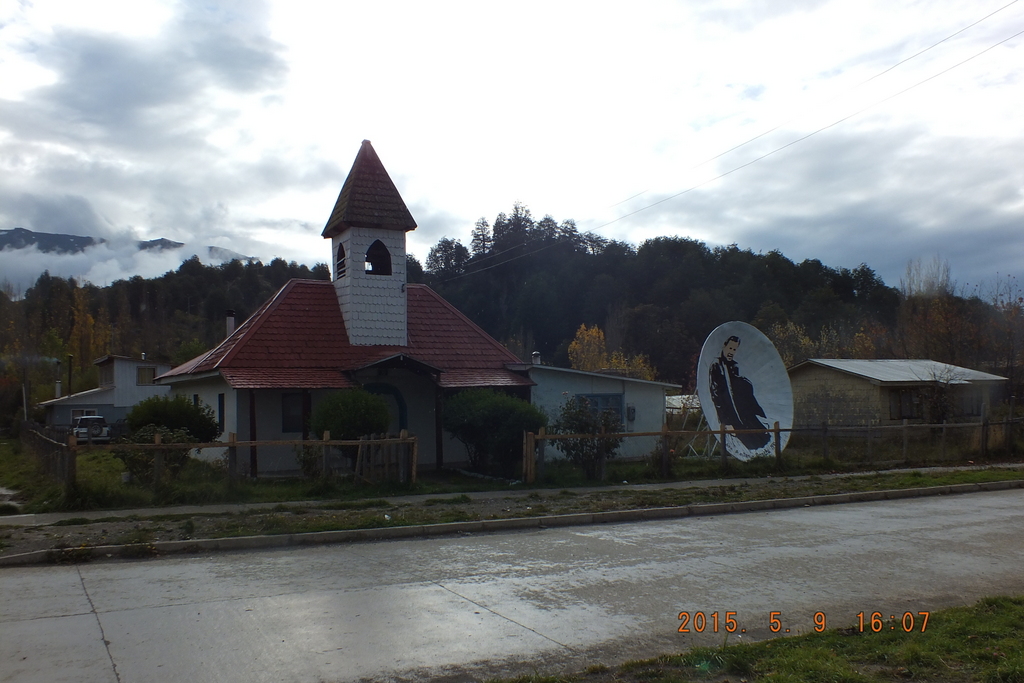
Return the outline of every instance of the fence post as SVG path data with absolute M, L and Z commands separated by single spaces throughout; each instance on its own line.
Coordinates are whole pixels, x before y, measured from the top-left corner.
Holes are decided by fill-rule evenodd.
M 237 449 L 236 443 L 237 439 L 237 434 L 231 431 L 228 435 L 228 476 L 229 484 L 233 486 L 238 483 L 238 472 Z
M 908 418 L 903 418 L 902 423 L 902 450 L 903 460 L 905 464 L 908 463 L 908 426 L 909 422 Z
M 661 445 L 661 477 L 664 479 L 668 479 L 670 475 L 669 468 L 669 455 L 668 430 L 667 422 L 663 422 L 662 428 Z
M 536 465 L 535 478 L 543 479 L 545 471 L 545 452 L 547 440 L 545 437 L 546 435 L 546 427 L 542 426 L 539 431 L 540 438 L 537 447 L 538 448 Z
M 535 434 L 532 432 L 524 432 L 524 450 L 523 473 L 523 478 L 525 482 L 531 484 L 535 482 Z
M 156 449 L 154 452 L 154 489 L 159 488 L 161 480 L 163 467 L 163 449 Z M 162 439 L 161 434 L 158 432 L 154 434 L 154 444 L 159 445 L 162 443 Z
M 66 453 L 67 462 L 64 473 L 64 480 L 65 490 L 69 492 L 75 488 L 77 480 L 77 439 L 73 433 L 68 438 L 68 447 Z
M 719 438 L 721 449 L 721 467 L 725 470 L 728 466 L 728 454 L 725 437 L 726 433 L 725 425 L 724 424 L 720 426 L 720 440 Z
M 829 460 L 828 437 L 828 424 L 827 420 L 822 422 L 822 444 L 823 460 L 827 463 Z
M 358 481 L 360 478 L 365 479 L 364 475 L 365 463 L 365 455 L 364 450 L 365 442 L 367 437 L 364 435 L 359 438 L 360 444 L 358 445 L 357 454 L 354 470 L 354 481 Z
M 781 471 L 782 465 L 781 435 L 780 433 L 780 422 L 775 421 L 773 430 L 774 434 L 774 446 L 776 465 Z
M 328 472 L 328 463 L 329 459 L 328 452 L 330 447 L 324 444 L 321 448 L 321 473 L 323 477 L 326 477 Z M 325 430 L 323 434 L 323 441 L 330 441 L 330 430 Z
M 947 420 L 943 419 L 942 423 L 941 434 L 941 457 L 944 462 L 946 459 L 946 448 Z
M 1014 436 L 1015 418 L 1015 395 L 1011 395 L 1010 400 L 1009 425 L 1008 434 L 1007 436 L 1009 453 L 1011 457 L 1015 455 L 1015 440 Z
M 982 429 L 981 436 L 981 455 L 982 459 L 987 459 L 988 453 L 988 435 L 989 419 L 987 413 L 985 413 L 982 418 L 981 429 Z
M 418 438 L 413 435 L 411 446 L 411 478 L 410 480 L 412 484 L 416 483 L 418 464 Z

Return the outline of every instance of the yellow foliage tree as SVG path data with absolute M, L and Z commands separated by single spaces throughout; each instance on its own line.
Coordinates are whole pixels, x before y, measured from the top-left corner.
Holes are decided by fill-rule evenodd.
M 569 346 L 568 351 L 572 369 L 595 372 L 608 367 L 608 355 L 603 331 L 596 325 L 590 328 L 583 324 L 577 331 L 574 339 Z
M 619 351 L 608 354 L 604 333 L 597 325 L 588 328 L 584 323 L 578 330 L 574 339 L 570 344 L 568 351 L 573 369 L 595 372 L 607 369 L 613 369 L 629 377 L 647 380 L 655 380 L 656 372 L 646 355 L 628 356 Z

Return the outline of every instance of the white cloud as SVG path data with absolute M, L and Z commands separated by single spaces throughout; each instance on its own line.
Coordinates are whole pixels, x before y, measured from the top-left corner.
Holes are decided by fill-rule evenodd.
M 442 235 L 468 240 L 472 223 L 524 201 L 536 214 L 575 219 L 583 229 L 597 228 L 624 214 L 685 190 L 925 80 L 1002 40 L 1024 27 L 1024 6 L 1013 6 L 878 78 L 870 78 L 1006 4 L 945 0 L 933 6 L 899 0 L 861 2 L 745 0 L 682 3 L 654 0 L 631 5 L 524 2 L 512 6 L 461 2 L 332 3 L 276 2 L 109 3 L 25 4 L 0 16 L 0 68 L 13 73 L 0 98 L 0 226 L 100 235 L 129 233 L 312 263 L 328 258 L 319 235 L 362 138 L 370 138 L 421 226 L 410 237 L 410 251 L 422 258 Z M 1010 227 L 1021 222 L 1019 100 L 1020 38 L 771 157 L 636 215 L 600 228 L 602 235 L 635 242 L 657 234 L 676 233 L 850 267 L 864 260 L 891 282 L 906 261 L 927 252 L 948 255 L 959 278 L 978 280 L 994 270 L 1024 276 L 1024 257 Z M 151 268 L 145 261 L 102 259 L 110 268 Z M 776 127 L 758 141 L 704 164 L 727 149 Z

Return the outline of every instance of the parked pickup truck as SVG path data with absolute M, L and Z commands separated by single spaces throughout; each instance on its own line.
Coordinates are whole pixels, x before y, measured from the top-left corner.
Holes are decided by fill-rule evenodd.
M 73 428 L 73 433 L 79 441 L 83 442 L 90 441 L 93 443 L 109 443 L 110 439 L 110 428 L 103 416 L 83 416 L 76 419 Z

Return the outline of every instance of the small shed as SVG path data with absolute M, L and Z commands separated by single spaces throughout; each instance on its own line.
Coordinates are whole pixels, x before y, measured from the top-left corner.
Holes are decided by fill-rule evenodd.
M 994 402 L 1000 399 L 1007 380 L 997 375 L 926 359 L 808 359 L 788 369 L 794 400 L 794 427 L 816 427 L 825 422 L 834 425 L 898 424 L 904 421 L 933 423 L 978 418 Z

